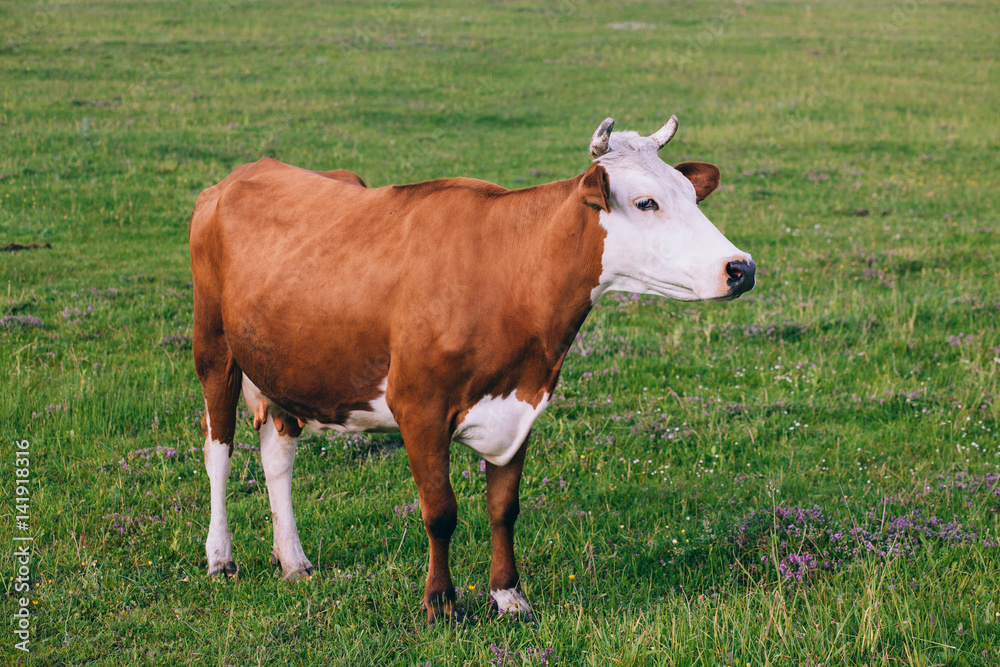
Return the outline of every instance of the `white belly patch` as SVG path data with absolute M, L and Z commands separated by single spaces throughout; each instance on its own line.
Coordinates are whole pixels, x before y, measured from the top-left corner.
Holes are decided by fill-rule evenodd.
M 320 422 L 316 420 L 307 420 L 306 425 L 314 430 L 330 430 L 355 433 L 362 432 L 399 432 L 398 427 L 388 406 L 385 397 L 387 382 L 387 378 L 382 381 L 380 388 L 381 394 L 375 399 L 370 402 L 371 410 L 357 410 L 349 413 L 343 424 L 329 424 Z M 258 387 L 244 374 L 243 379 L 243 394 L 252 412 L 260 399 L 271 403 L 260 391 Z
M 547 406 L 550 396 L 545 393 L 536 407 L 512 394 L 505 397 L 485 396 L 471 408 L 452 436 L 453 441 L 467 446 L 491 463 L 499 466 L 506 465 L 520 448 L 534 422 Z M 333 424 L 310 420 L 305 425 L 316 431 L 329 430 L 354 433 L 367 432 L 400 432 L 385 398 L 387 378 L 380 385 L 381 395 L 370 403 L 372 410 L 358 410 L 350 412 L 343 424 Z M 269 401 L 244 373 L 243 380 L 243 393 L 252 412 L 259 401 Z
M 359 433 L 364 432 L 398 432 L 399 428 L 388 405 L 385 397 L 387 388 L 387 377 L 380 385 L 380 395 L 370 403 L 372 410 L 356 410 L 349 413 L 343 424 L 324 424 L 314 420 L 309 420 L 308 425 L 315 430 L 333 430 L 339 432 Z
M 536 408 L 512 394 L 504 398 L 486 396 L 472 407 L 453 435 L 453 441 L 466 445 L 492 464 L 500 466 L 506 465 L 513 457 L 524 441 L 533 423 L 546 407 L 550 396 L 545 393 Z
M 351 411 L 341 428 L 347 432 L 362 432 L 366 431 L 395 432 L 399 431 L 398 425 L 395 421 L 392 413 L 387 404 L 385 397 L 385 382 L 383 382 L 381 395 L 371 402 L 372 411 Z

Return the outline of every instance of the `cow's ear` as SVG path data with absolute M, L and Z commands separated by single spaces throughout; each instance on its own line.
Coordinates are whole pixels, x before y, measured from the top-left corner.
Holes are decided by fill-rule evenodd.
M 583 176 L 579 186 L 580 199 L 582 203 L 596 210 L 610 211 L 609 201 L 610 195 L 607 172 L 600 164 L 594 162 Z
M 699 203 L 706 198 L 717 188 L 720 182 L 720 170 L 713 164 L 701 162 L 685 162 L 677 165 L 675 168 L 691 181 L 695 188 L 697 201 Z

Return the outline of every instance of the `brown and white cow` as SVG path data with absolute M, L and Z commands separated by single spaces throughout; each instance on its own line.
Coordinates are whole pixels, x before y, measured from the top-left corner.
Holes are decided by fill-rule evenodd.
M 300 544 L 291 502 L 291 477 L 297 437 L 305 425 L 342 431 L 398 431 L 402 434 L 430 544 L 429 569 L 424 598 L 430 620 L 453 613 L 455 596 L 448 564 L 449 543 L 457 521 L 457 503 L 449 479 L 450 443 L 466 444 L 486 460 L 487 504 L 492 533 L 491 592 L 501 611 L 532 613 L 520 590 L 513 549 L 513 529 L 519 509 L 518 490 L 529 431 L 551 397 L 569 346 L 594 303 L 609 289 L 686 300 L 730 300 L 754 287 L 754 263 L 715 228 L 696 205 L 719 185 L 719 169 L 696 161 L 668 167 L 656 154 L 672 137 L 678 124 L 674 117 L 650 138 L 631 132 L 612 133 L 613 119 L 602 122 L 589 147 L 593 164 L 581 176 L 516 191 L 464 177 L 372 189 L 348 171 L 314 172 L 265 159 L 238 168 L 199 196 L 190 224 L 190 243 L 194 284 L 194 358 L 206 401 L 204 453 L 211 489 L 211 521 L 206 543 L 209 574 L 236 574 L 226 513 L 226 486 L 231 466 L 239 394 L 255 416 L 274 526 L 273 556 L 288 580 L 309 575 L 313 569 Z

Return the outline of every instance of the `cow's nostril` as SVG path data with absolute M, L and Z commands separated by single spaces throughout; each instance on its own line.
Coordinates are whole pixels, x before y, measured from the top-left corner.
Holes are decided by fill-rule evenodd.
M 737 260 L 727 263 L 726 268 L 726 272 L 728 276 L 727 284 L 730 288 L 729 296 L 737 296 L 753 288 L 755 283 L 754 279 L 755 267 L 753 261 Z

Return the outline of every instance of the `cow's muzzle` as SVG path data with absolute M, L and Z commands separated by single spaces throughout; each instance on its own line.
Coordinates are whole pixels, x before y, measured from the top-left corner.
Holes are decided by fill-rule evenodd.
M 753 288 L 755 284 L 755 263 L 751 260 L 737 260 L 729 262 L 726 266 L 727 284 L 730 288 L 726 296 L 728 298 L 733 298 L 737 297 Z

